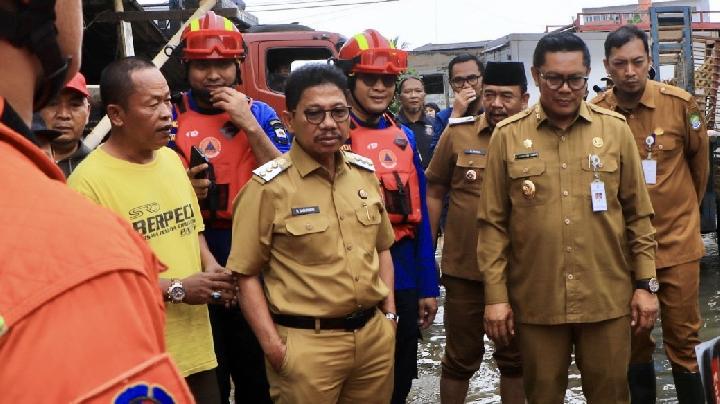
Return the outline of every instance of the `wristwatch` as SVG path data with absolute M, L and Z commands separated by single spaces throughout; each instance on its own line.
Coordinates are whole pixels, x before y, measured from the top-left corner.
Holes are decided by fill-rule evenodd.
M 653 277 L 653 278 L 637 280 L 635 285 L 635 289 L 642 289 L 647 291 L 653 294 L 657 293 L 659 291 L 660 285 L 657 279 Z
M 396 313 L 388 312 L 384 314 L 386 318 L 393 321 L 397 323 L 399 319 L 399 317 Z
M 166 296 L 169 301 L 176 304 L 178 303 L 182 303 L 186 295 L 185 289 L 183 286 L 181 281 L 177 279 L 171 279 L 171 283 L 166 291 Z

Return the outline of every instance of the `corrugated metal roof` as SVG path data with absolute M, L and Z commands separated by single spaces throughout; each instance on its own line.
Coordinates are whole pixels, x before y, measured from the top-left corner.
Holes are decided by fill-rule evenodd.
M 428 52 L 432 51 L 453 50 L 469 48 L 482 48 L 490 41 L 475 41 L 471 42 L 463 42 L 440 44 L 434 44 L 430 43 L 419 47 L 412 50 L 412 52 Z

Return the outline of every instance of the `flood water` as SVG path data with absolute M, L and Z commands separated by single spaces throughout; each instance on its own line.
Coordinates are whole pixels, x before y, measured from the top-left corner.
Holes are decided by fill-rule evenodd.
M 424 339 L 419 346 L 419 379 L 414 381 L 413 388 L 408 399 L 408 403 L 417 404 L 439 403 L 439 391 L 440 361 L 445 345 L 442 302 L 445 290 L 441 290 L 442 295 L 439 310 L 434 323 L 424 334 Z M 720 261 L 715 235 L 705 235 L 704 239 L 707 253 L 701 262 L 700 297 L 700 309 L 705 323 L 700 336 L 703 341 L 720 335 Z M 467 403 L 499 403 L 499 373 L 492 359 L 493 346 L 486 337 L 485 343 L 486 353 L 482 366 L 470 381 Z M 662 349 L 661 331 L 658 323 L 653 333 L 657 342 L 655 357 L 656 373 L 658 377 L 658 403 L 677 403 L 676 399 L 670 365 Z M 573 364 L 570 370 L 566 403 L 578 404 L 585 402 L 582 392 L 579 373 Z

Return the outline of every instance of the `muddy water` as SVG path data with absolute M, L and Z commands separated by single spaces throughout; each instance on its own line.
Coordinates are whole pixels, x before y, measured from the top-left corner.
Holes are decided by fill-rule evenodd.
M 440 361 L 444 348 L 445 342 L 443 322 L 443 310 L 441 305 L 434 323 L 425 335 L 419 349 L 419 379 L 415 380 L 408 402 L 414 404 L 422 404 L 439 403 L 439 387 Z M 717 244 L 714 236 L 704 236 L 707 254 L 701 263 L 700 306 L 705 323 L 700 337 L 705 340 L 720 334 L 720 261 Z M 471 379 L 467 403 L 500 403 L 498 386 L 499 374 L 491 358 L 493 346 L 486 338 L 485 342 L 486 352 L 482 367 Z M 670 365 L 661 347 L 662 338 L 659 325 L 655 327 L 654 333 L 657 343 L 655 358 L 656 370 L 658 377 L 658 403 L 676 403 L 675 394 Z M 582 393 L 579 373 L 573 363 L 570 371 L 566 403 L 585 403 Z

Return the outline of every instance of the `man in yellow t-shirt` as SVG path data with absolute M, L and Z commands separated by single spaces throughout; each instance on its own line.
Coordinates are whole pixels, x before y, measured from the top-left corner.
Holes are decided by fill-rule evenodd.
M 230 304 L 234 298 L 234 282 L 231 274 L 219 266 L 209 251 L 202 235 L 203 225 L 197 200 L 185 170 L 176 153 L 164 147 L 169 138 L 171 123 L 169 88 L 161 72 L 149 62 L 136 58 L 127 58 L 111 63 L 103 72 L 101 78 L 101 97 L 112 126 L 110 138 L 81 163 L 68 180 L 70 186 L 91 199 L 125 217 L 146 240 L 159 258 L 169 268 L 158 284 L 167 301 L 165 334 L 168 350 L 198 402 L 220 402 L 214 369 L 217 365 L 206 303 Z

